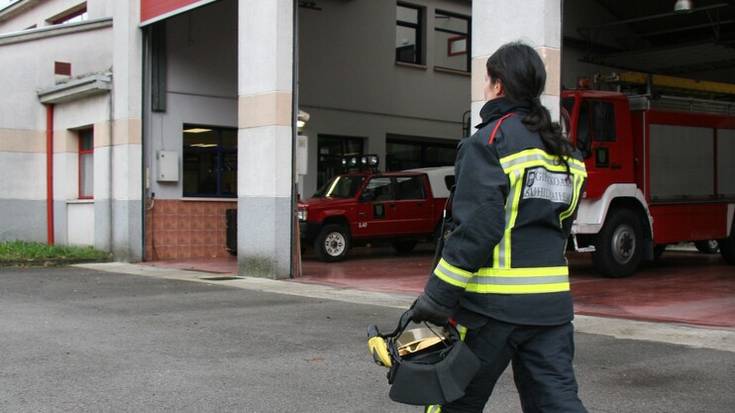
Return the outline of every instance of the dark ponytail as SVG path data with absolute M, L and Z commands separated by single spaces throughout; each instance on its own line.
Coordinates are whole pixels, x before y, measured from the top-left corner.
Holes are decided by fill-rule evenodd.
M 571 154 L 572 148 L 568 141 L 562 136 L 562 131 L 559 123 L 552 121 L 550 113 L 541 103 L 540 96 L 544 89 L 546 80 L 546 72 L 543 62 L 537 52 L 528 45 L 518 42 L 502 45 L 487 61 L 486 67 L 488 75 L 493 83 L 499 79 L 503 84 L 505 98 L 512 103 L 521 103 L 529 106 L 529 112 L 522 120 L 523 124 L 531 131 L 539 134 L 546 150 L 550 154 L 558 156 L 569 171 L 567 159 Z

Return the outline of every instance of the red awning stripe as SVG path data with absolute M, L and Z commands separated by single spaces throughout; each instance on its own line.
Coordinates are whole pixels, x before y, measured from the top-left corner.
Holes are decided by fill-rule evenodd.
M 204 5 L 217 0 L 140 0 L 140 25 L 143 26 L 159 21 Z

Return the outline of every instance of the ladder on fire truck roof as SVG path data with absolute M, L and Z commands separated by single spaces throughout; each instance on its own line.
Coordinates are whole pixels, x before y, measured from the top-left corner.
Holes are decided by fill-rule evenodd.
M 615 72 L 607 74 L 596 74 L 595 83 L 601 83 L 616 86 L 618 91 L 625 92 L 636 91 L 628 96 L 633 110 L 659 109 L 686 112 L 706 113 L 735 116 L 735 84 L 707 81 L 700 81 L 670 76 L 635 72 Z

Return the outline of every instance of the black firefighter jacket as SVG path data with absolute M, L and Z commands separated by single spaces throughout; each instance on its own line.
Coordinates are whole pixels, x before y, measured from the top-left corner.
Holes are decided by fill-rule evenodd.
M 513 105 L 501 98 L 488 102 L 481 111 L 483 122 L 476 133 L 460 143 L 455 169 L 456 185 L 452 207 L 454 229 L 446 239 L 440 260 L 425 287 L 425 293 L 437 303 L 450 308 L 457 308 L 455 319 L 469 328 L 488 318 L 522 325 L 556 325 L 565 323 L 574 318 L 565 250 L 586 176 L 584 164 L 577 153 L 567 159 L 568 168 L 558 157 L 547 154 L 538 133 L 530 132 L 522 122 L 529 109 L 524 105 Z

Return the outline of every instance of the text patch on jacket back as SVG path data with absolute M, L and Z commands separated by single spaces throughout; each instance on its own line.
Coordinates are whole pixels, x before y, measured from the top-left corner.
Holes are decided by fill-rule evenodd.
M 522 199 L 544 199 L 554 203 L 571 204 L 573 192 L 572 182 L 568 174 L 551 172 L 542 167 L 538 167 L 527 170 L 526 176 Z

